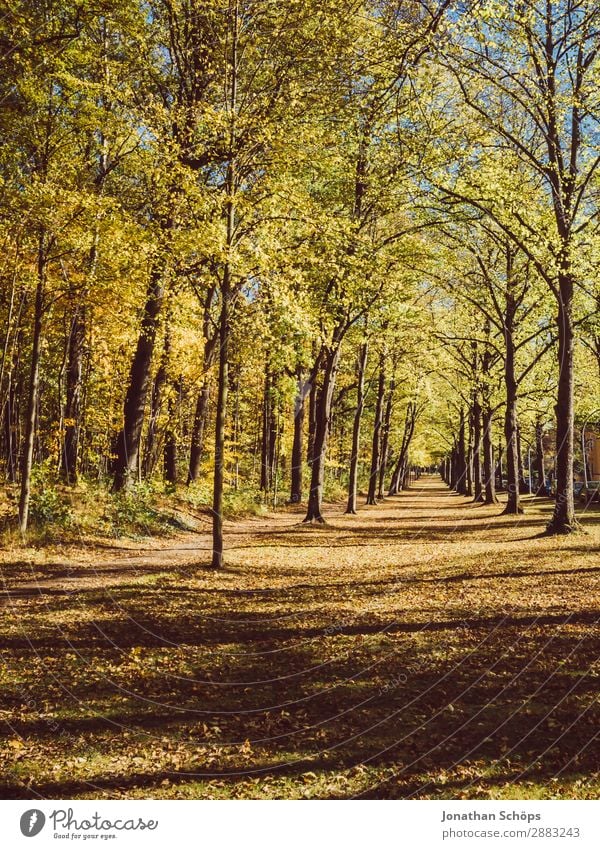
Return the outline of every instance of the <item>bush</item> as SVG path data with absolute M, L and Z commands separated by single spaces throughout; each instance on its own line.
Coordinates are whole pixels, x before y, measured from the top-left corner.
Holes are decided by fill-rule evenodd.
M 109 522 L 111 535 L 118 537 L 129 534 L 138 534 L 147 535 L 167 533 L 172 522 L 169 516 L 161 512 L 153 503 L 154 494 L 149 484 L 139 484 L 130 490 L 111 494 L 106 506 L 104 519 Z
M 241 517 L 245 515 L 262 515 L 265 510 L 261 493 L 253 488 L 247 487 L 236 490 L 232 488 L 226 488 L 223 497 L 223 515 L 227 518 L 232 519 Z M 212 486 L 204 480 L 193 483 L 182 494 L 182 499 L 193 508 L 211 512 L 212 508 Z
M 327 479 L 326 476 L 323 489 L 323 497 L 325 502 L 336 502 L 343 501 L 347 496 L 347 483 L 345 486 L 343 482 L 333 479 Z
M 32 470 L 31 489 L 31 496 L 29 510 L 30 522 L 40 528 L 45 529 L 52 526 L 63 528 L 71 527 L 73 520 L 72 507 L 64 491 L 57 487 L 56 482 L 47 468 L 43 466 L 37 466 Z

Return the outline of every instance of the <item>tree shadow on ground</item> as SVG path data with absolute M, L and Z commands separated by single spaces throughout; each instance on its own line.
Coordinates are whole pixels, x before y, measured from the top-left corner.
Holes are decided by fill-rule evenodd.
M 491 771 L 495 784 L 513 781 L 516 774 L 532 774 L 545 781 L 559 771 L 591 774 L 597 767 L 597 753 L 590 743 L 597 734 L 596 680 L 589 673 L 598 655 L 598 609 L 571 614 L 550 613 L 395 623 L 378 622 L 305 627 L 299 622 L 282 629 L 263 616 L 251 628 L 230 612 L 226 621 L 182 624 L 167 637 L 171 623 L 159 618 L 147 621 L 158 633 L 146 631 L 142 622 L 102 621 L 93 641 L 83 624 L 73 628 L 66 642 L 58 634 L 47 640 L 8 640 L 4 645 L 27 665 L 43 647 L 54 654 L 51 670 L 67 688 L 58 692 L 51 677 L 37 681 L 39 696 L 79 715 L 62 718 L 12 719 L 3 733 L 18 734 L 40 746 L 60 744 L 68 750 L 122 751 L 125 733 L 149 752 L 178 745 L 184 747 L 182 765 L 126 769 L 53 779 L 46 773 L 24 785 L 15 778 L 4 778 L 3 798 L 71 798 L 95 788 L 115 797 L 137 787 L 150 795 L 167 780 L 175 786 L 219 780 L 235 784 L 250 776 L 291 780 L 307 772 L 327 775 L 360 767 L 373 770 L 372 785 L 359 791 L 367 797 L 420 796 L 445 787 L 438 776 L 451 772 L 456 792 L 470 783 L 459 777 L 461 768 L 473 769 L 479 786 Z M 142 649 L 142 662 L 120 668 L 124 652 Z M 152 660 L 155 647 L 171 649 L 165 667 Z M 67 660 L 74 650 L 81 653 L 82 667 L 70 672 Z M 220 738 L 207 741 L 206 724 L 219 726 Z M 111 671 L 99 679 L 94 667 L 111 662 Z M 203 763 L 202 749 L 213 752 L 209 764 Z M 13 692 L 12 700 L 18 718 L 19 692 Z M 330 790 L 321 796 L 343 796 L 345 792 Z M 233 643 L 238 649 L 234 655 L 223 650 Z
M 27 596 L 31 587 L 15 587 L 20 618 L 7 611 L 0 636 L 5 667 L 0 733 L 4 740 L 0 793 L 4 798 L 143 797 L 269 796 L 335 798 L 481 797 L 531 781 L 542 787 L 568 789 L 597 773 L 599 616 L 596 594 L 599 568 L 591 559 L 597 548 L 579 543 L 549 552 L 540 542 L 511 547 L 497 554 L 496 540 L 479 535 L 473 548 L 469 533 L 443 528 L 466 543 L 464 548 L 435 545 L 439 522 L 428 525 L 427 543 L 440 560 L 430 562 L 418 545 L 408 563 L 380 566 L 351 552 L 334 555 L 325 567 L 279 551 L 258 576 L 252 572 L 258 556 L 211 578 L 197 565 L 166 566 L 142 563 L 119 585 Z M 367 523 L 338 529 L 338 541 L 399 547 L 398 560 L 405 558 L 404 535 L 415 523 L 379 523 L 376 533 Z M 309 536 L 288 529 L 260 531 L 259 544 L 272 537 L 279 550 L 295 537 L 303 550 Z M 495 525 L 494 531 L 505 535 L 509 522 Z M 157 581 L 141 585 L 147 571 Z M 325 547 L 334 536 L 318 534 Z M 482 556 L 481 540 L 490 544 Z

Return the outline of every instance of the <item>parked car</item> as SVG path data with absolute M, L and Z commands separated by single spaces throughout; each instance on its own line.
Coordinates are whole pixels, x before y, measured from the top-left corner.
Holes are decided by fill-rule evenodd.
M 587 485 L 582 485 L 580 492 L 578 494 L 579 499 L 586 504 L 589 504 L 593 502 L 600 502 L 600 480 L 587 481 Z

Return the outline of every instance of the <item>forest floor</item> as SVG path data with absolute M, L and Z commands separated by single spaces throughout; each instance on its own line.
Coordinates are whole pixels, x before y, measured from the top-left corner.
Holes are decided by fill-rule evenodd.
M 0 557 L 4 584 L 0 628 L 0 795 L 4 798 L 597 798 L 600 793 L 600 711 L 598 702 L 600 665 L 600 511 L 589 508 L 581 518 L 587 532 L 559 539 L 540 536 L 553 504 L 545 499 L 526 499 L 526 514 L 516 517 L 500 516 L 501 506 L 475 506 L 431 476 L 401 495 L 347 517 L 339 504 L 328 506 L 326 527 L 302 526 L 302 513 L 285 512 L 227 523 L 227 568 L 219 573 L 209 570 L 209 533 L 181 534 L 168 541 L 86 548 L 4 551 Z

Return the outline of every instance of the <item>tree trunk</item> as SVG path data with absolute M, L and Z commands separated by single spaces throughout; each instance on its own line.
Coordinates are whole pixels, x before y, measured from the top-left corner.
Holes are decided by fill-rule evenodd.
M 398 494 L 400 490 L 400 486 L 404 456 L 402 450 L 399 455 L 393 470 L 388 491 L 388 497 Z
M 303 439 L 305 411 L 305 403 L 307 388 L 307 383 L 304 379 L 303 369 L 299 366 L 296 372 L 297 386 L 297 392 L 295 400 L 293 440 L 291 463 L 291 482 L 290 503 L 301 503 L 303 494 Z
M 159 433 L 158 428 L 163 400 L 163 390 L 166 382 L 169 364 L 171 343 L 170 342 L 170 320 L 167 318 L 164 337 L 163 351 L 160 364 L 153 382 L 150 403 L 150 413 L 143 461 L 142 465 L 144 477 L 147 478 L 151 476 L 159 457 Z
M 364 410 L 365 395 L 364 390 L 364 383 L 368 354 L 368 343 L 364 342 L 360 347 L 359 352 L 357 374 L 357 403 L 353 422 L 352 445 L 349 470 L 348 499 L 346 510 L 346 514 L 357 514 L 357 486 L 360 445 L 360 432 L 362 415 Z
M 400 452 L 393 471 L 388 492 L 388 496 L 397 495 L 403 484 L 406 466 L 407 462 L 408 452 L 414 431 L 417 413 L 417 408 L 415 403 L 410 401 L 407 406 L 405 418 L 403 435 Z
M 503 488 L 503 451 L 502 442 L 500 439 L 498 442 L 497 453 L 498 459 L 496 467 L 497 481 L 497 489 L 502 490 Z
M 308 410 L 308 429 L 307 452 L 306 461 L 310 464 L 314 455 L 314 446 L 316 429 L 317 415 L 317 403 L 318 387 L 316 379 L 313 379 L 310 386 Z M 312 371 L 316 374 L 319 368 L 319 364 L 317 361 Z
M 483 482 L 485 497 L 485 504 L 493 504 L 498 503 L 495 488 L 495 473 L 494 456 L 492 439 L 492 435 L 493 414 L 486 402 L 483 411 L 483 454 L 484 476 Z
M 17 460 L 19 439 L 19 423 L 20 419 L 19 402 L 21 395 L 17 390 L 20 381 L 21 363 L 20 353 L 23 334 L 22 319 L 26 301 L 26 294 L 24 289 L 20 299 L 19 306 L 14 320 L 15 324 L 12 343 L 9 350 L 10 333 L 13 313 L 14 281 L 17 275 L 16 269 L 13 276 L 13 288 L 10 301 L 0 367 L 0 386 L 4 388 L 4 375 L 6 375 L 6 387 L 3 400 L 2 415 L 3 437 L 2 444 L 5 473 L 7 480 L 11 483 L 15 483 L 17 479 Z
M 482 421 L 483 480 L 482 482 L 484 502 L 488 505 L 497 503 L 495 488 L 495 478 L 494 455 L 492 439 L 493 414 L 490 401 L 492 380 L 491 375 L 493 356 L 489 341 L 491 333 L 490 321 L 486 318 L 485 327 L 486 343 L 481 360 L 482 372 L 482 403 L 481 407 Z
M 113 491 L 119 491 L 129 486 L 132 480 L 137 474 L 141 438 L 151 365 L 160 312 L 164 295 L 164 268 L 162 260 L 156 263 L 152 271 L 147 291 L 143 317 L 136 349 L 131 366 L 127 392 L 124 405 L 124 419 L 123 426 L 117 437 Z
M 573 477 L 574 441 L 574 338 L 572 312 L 573 290 L 573 281 L 569 273 L 561 273 L 559 281 L 558 348 L 559 373 L 556 412 L 556 500 L 554 512 L 547 529 L 550 534 L 569 534 L 577 528 L 574 507 Z
M 508 390 L 504 425 L 506 448 L 507 482 L 507 504 L 503 512 L 507 514 L 519 514 L 523 512 L 520 502 L 518 477 L 519 471 L 517 437 L 516 404 L 516 392 L 514 398 L 512 390 Z
M 391 379 L 385 410 L 383 422 L 381 446 L 381 456 L 379 476 L 377 498 L 381 501 L 384 497 L 384 490 L 385 478 L 389 457 L 389 439 L 395 387 L 395 381 Z
M 219 364 L 215 436 L 213 491 L 212 567 L 220 569 L 224 564 L 223 511 L 224 478 L 225 470 L 225 426 L 227 407 L 230 327 L 230 300 L 232 296 L 232 249 L 234 245 L 236 220 L 235 199 L 237 172 L 237 164 L 235 158 L 237 105 L 239 29 L 240 21 L 238 0 L 233 0 L 229 9 L 233 13 L 231 39 L 229 109 L 231 120 L 229 131 L 228 161 L 225 185 L 226 199 L 225 214 L 226 236 L 225 246 L 226 254 L 221 285 L 221 308 L 219 326 Z
M 521 433 L 519 424 L 517 422 L 517 447 L 518 469 L 518 474 L 519 490 L 520 492 L 525 480 L 524 474 L 523 455 L 521 437 Z
M 164 477 L 167 482 L 172 485 L 176 485 L 178 479 L 177 462 L 177 437 L 176 418 L 182 386 L 181 378 L 179 378 L 172 388 L 168 398 L 168 418 L 164 444 L 163 459 Z
M 166 367 L 162 362 L 153 380 L 150 405 L 150 412 L 143 463 L 142 464 L 144 478 L 150 478 L 158 460 L 158 443 L 159 439 L 158 428 L 158 423 L 162 406 L 162 395 L 163 389 L 166 379 Z
M 190 447 L 190 453 L 187 482 L 188 485 L 196 481 L 199 475 L 204 442 L 204 435 L 208 416 L 210 397 L 210 376 L 207 372 L 204 377 L 202 386 L 197 398 L 196 402 Z
M 234 401 L 232 437 L 232 443 L 234 451 L 233 487 L 236 492 L 239 488 L 239 475 L 240 445 L 241 426 L 240 421 L 240 371 L 238 366 L 235 371 L 234 378 L 231 383 L 231 390 L 234 395 Z
M 460 418 L 457 457 L 457 480 L 456 489 L 461 495 L 466 495 L 466 461 L 465 438 L 465 418 L 464 411 L 461 409 Z
M 383 420 L 383 406 L 385 391 L 385 370 L 383 356 L 380 360 L 378 386 L 373 433 L 369 484 L 366 505 L 376 505 L 376 500 L 377 484 L 379 475 L 381 438 L 381 431 Z
M 212 314 L 216 285 L 212 285 L 206 295 L 203 308 L 203 334 L 204 338 L 203 361 L 203 376 L 202 385 L 196 401 L 190 446 L 190 450 L 187 481 L 188 486 L 198 479 L 204 444 L 204 436 L 208 419 L 211 383 L 211 371 L 216 359 L 219 332 L 215 331 Z
M 514 406 L 514 402 L 510 402 L 507 406 L 505 417 L 505 430 L 506 452 L 507 474 L 507 504 L 503 512 L 507 514 L 518 514 L 523 512 L 520 502 L 518 479 L 518 451 L 516 437 L 516 419 Z
M 268 435 L 268 475 L 269 491 L 276 489 L 275 483 L 277 478 L 277 460 L 278 424 L 279 415 L 278 410 L 277 399 L 272 396 L 270 400 L 269 432 Z M 274 375 L 273 380 L 273 386 L 276 379 Z
M 466 481 L 466 495 L 469 497 L 473 497 L 474 491 L 474 473 L 475 451 L 474 453 L 475 441 L 473 411 L 473 405 L 471 408 L 468 423 L 468 429 L 467 452 L 466 470 L 467 474 Z
M 93 242 L 89 252 L 86 285 L 83 292 L 75 294 L 75 305 L 68 345 L 66 380 L 66 393 L 64 415 L 64 435 L 61 468 L 62 474 L 66 483 L 72 485 L 77 483 L 82 420 L 83 375 L 86 356 L 87 310 L 87 300 L 90 288 L 95 278 L 98 259 L 98 248 L 100 239 L 99 222 L 95 223 Z M 96 180 L 96 187 L 100 196 L 103 192 L 104 180 L 106 169 L 106 155 L 104 151 L 101 158 L 99 174 Z
M 225 268 L 222 290 L 222 298 L 220 322 L 220 338 L 218 384 L 216 410 L 214 471 L 213 490 L 213 545 L 212 568 L 222 568 L 224 564 L 223 547 L 223 499 L 225 464 L 225 425 L 228 390 L 228 377 L 230 322 L 229 314 L 230 300 L 230 269 L 228 261 Z
M 75 307 L 69 338 L 66 378 L 66 396 L 64 414 L 64 433 L 62 462 L 61 466 L 65 482 L 72 485 L 77 482 L 81 415 L 82 382 L 84 363 L 86 328 L 86 307 L 84 301 Z
M 451 490 L 456 490 L 457 482 L 457 445 L 455 441 L 451 454 L 450 465 L 449 486 Z
M 15 483 L 17 479 L 16 469 L 15 446 L 16 424 L 18 420 L 17 411 L 17 406 L 14 382 L 13 370 L 11 368 L 7 373 L 6 403 L 4 408 L 3 423 L 5 473 L 7 480 L 11 483 Z
M 523 512 L 520 502 L 519 483 L 518 436 L 517 407 L 517 390 L 518 386 L 515 373 L 515 349 L 513 335 L 514 316 L 516 311 L 516 306 L 510 280 L 506 292 L 505 337 L 505 381 L 506 401 L 504 427 L 506 450 L 507 482 L 507 502 L 503 514 L 519 514 Z
M 21 534 L 25 536 L 28 526 L 31 491 L 31 475 L 33 463 L 36 422 L 39 397 L 39 369 L 41 356 L 42 328 L 46 274 L 46 233 L 42 230 L 39 234 L 37 264 L 37 279 L 35 301 L 30 376 L 26 413 L 25 434 L 21 467 L 21 484 L 19 506 L 19 525 Z
M 536 496 L 546 496 L 544 456 L 543 431 L 542 422 L 538 420 L 535 427 L 536 451 L 536 456 L 535 463 L 538 482 L 536 492 Z
M 261 458 L 260 488 L 265 494 L 269 492 L 271 488 L 272 450 L 272 432 L 273 428 L 272 421 L 273 416 L 272 411 L 272 377 L 268 359 L 265 365 L 263 392 L 262 417 Z
M 315 416 L 315 428 L 313 450 L 311 461 L 311 481 L 307 511 L 304 523 L 324 523 L 322 508 L 325 458 L 331 418 L 333 394 L 335 387 L 340 351 L 339 344 L 326 352 L 323 365 L 324 369 L 323 382 L 317 393 Z

